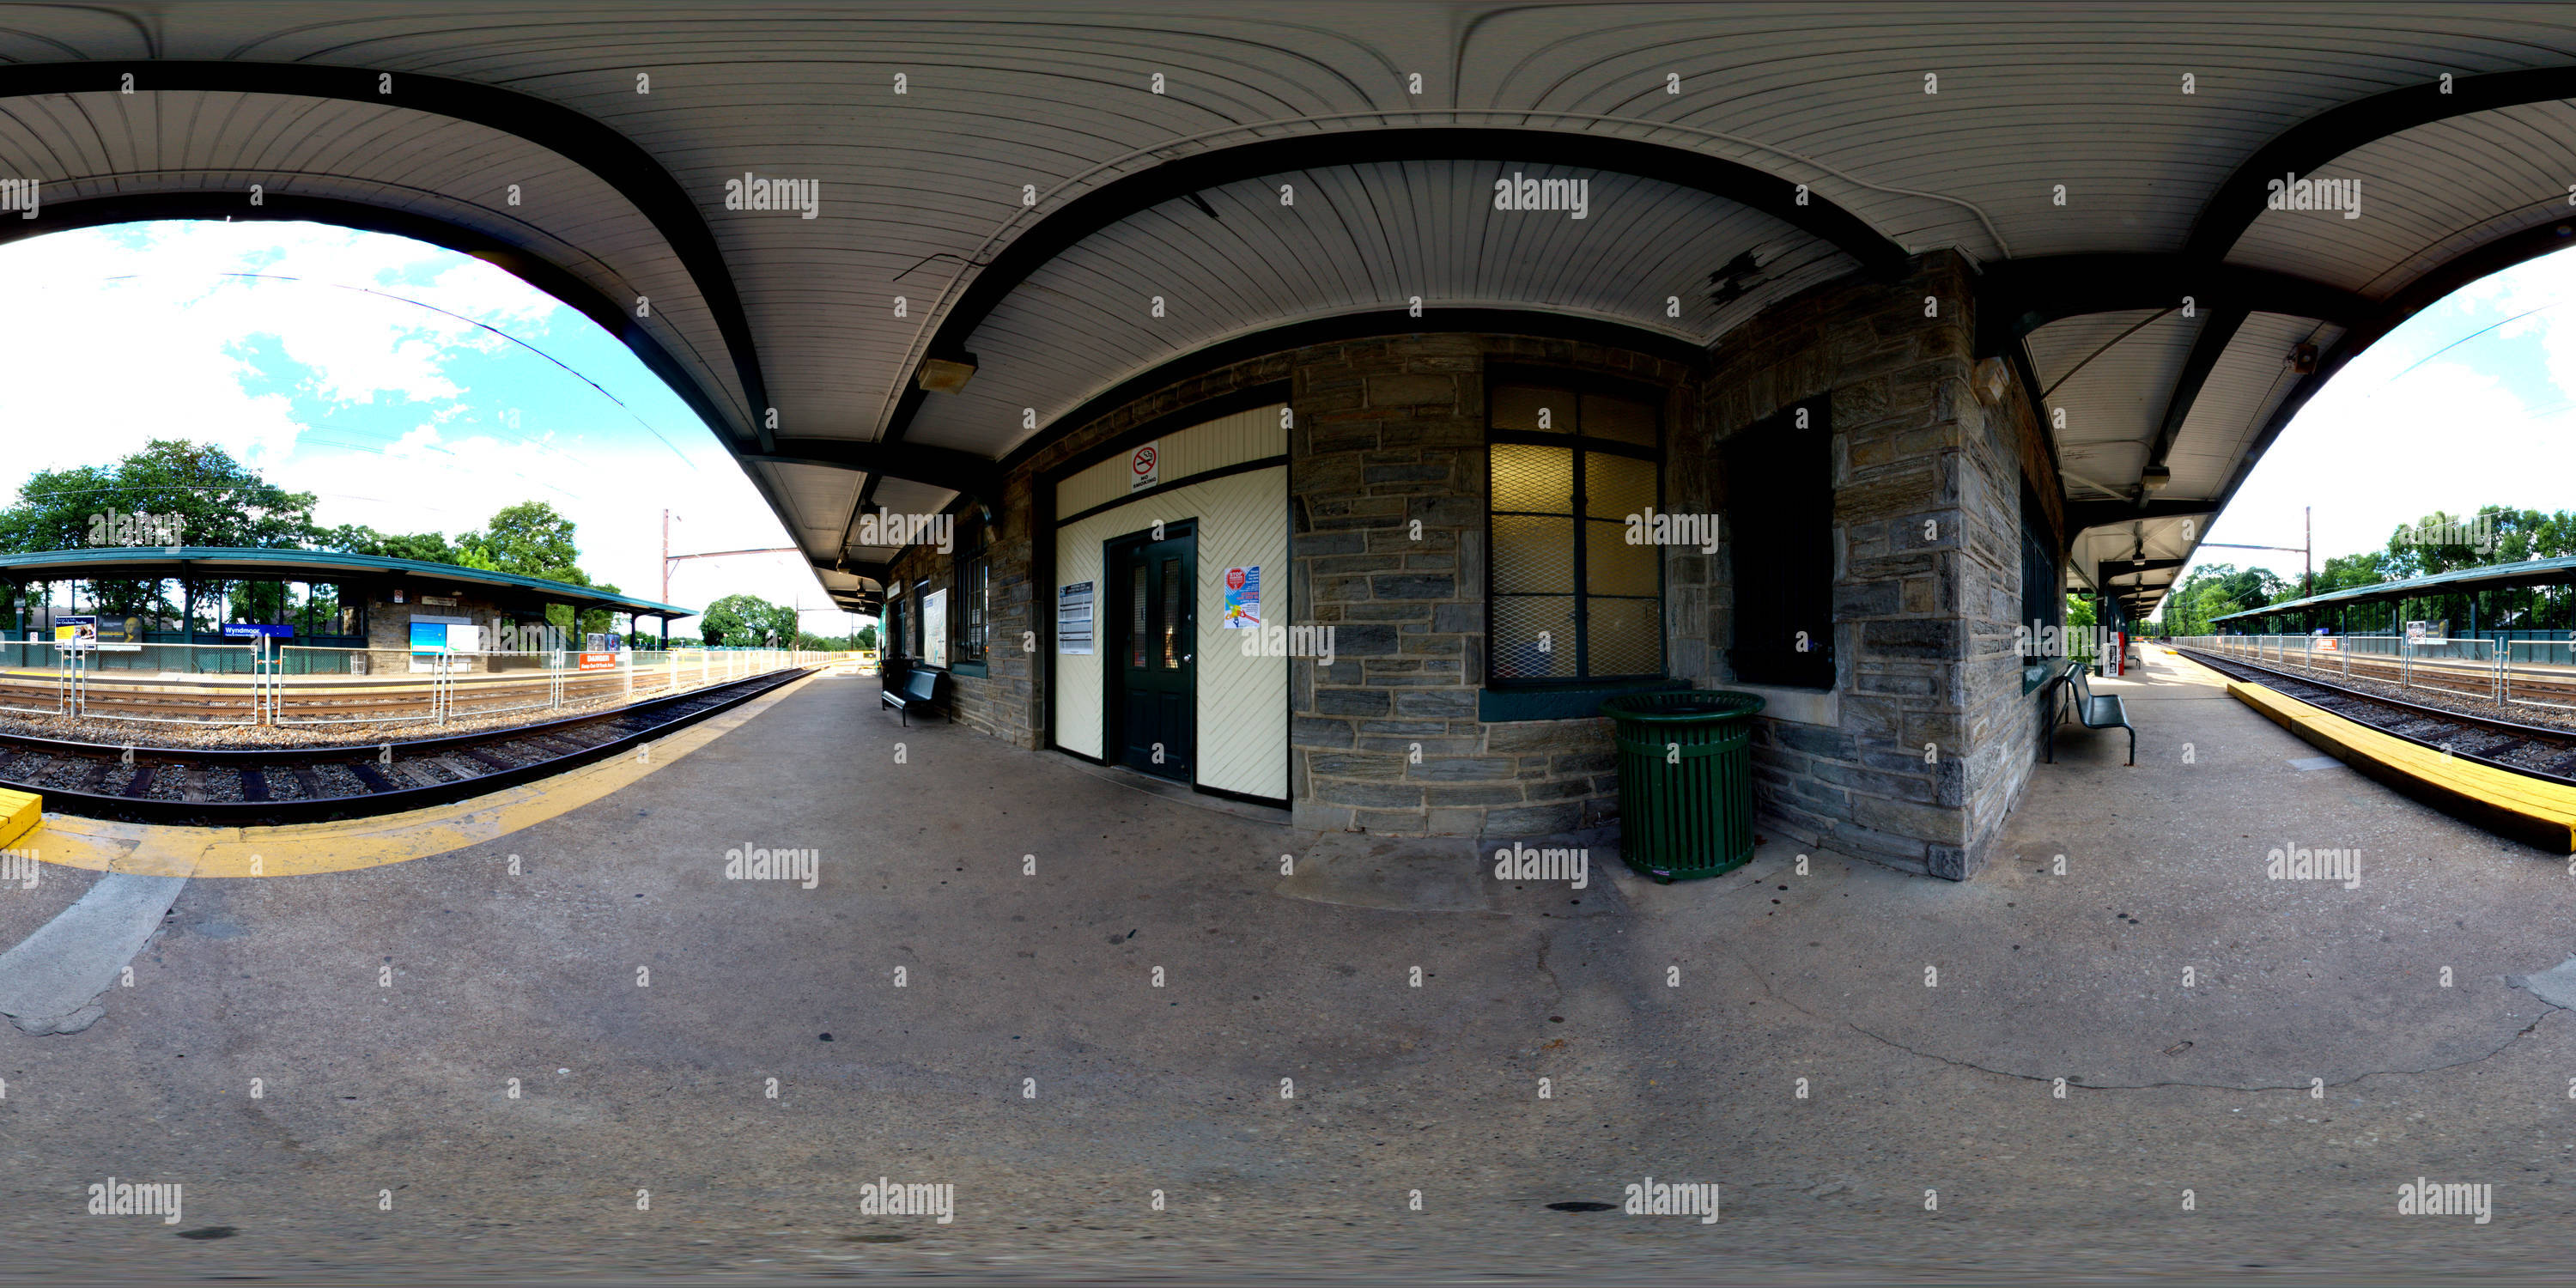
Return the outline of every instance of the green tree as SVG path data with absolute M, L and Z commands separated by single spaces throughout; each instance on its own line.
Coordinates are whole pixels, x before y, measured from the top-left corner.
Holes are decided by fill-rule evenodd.
M 797 613 L 792 607 L 776 605 L 752 595 L 736 594 L 720 598 L 706 608 L 699 621 L 702 638 L 711 646 L 744 647 L 762 646 L 773 634 L 782 642 L 794 639 L 797 634 Z
M 468 564 L 517 575 L 588 585 L 587 580 L 574 581 L 580 574 L 575 524 L 543 501 L 527 501 L 497 511 L 483 531 L 463 533 L 456 542 L 459 551 L 478 556 L 485 562 Z
M 2384 552 L 2366 551 L 2354 554 L 2330 557 L 2314 579 L 2313 594 L 2324 594 L 2332 591 L 2377 584 L 2390 579 L 2387 573 L 2388 557 Z
M 0 549 L 21 553 L 89 546 L 103 516 L 138 513 L 177 517 L 185 545 L 267 548 L 303 548 L 318 534 L 310 520 L 315 494 L 288 491 L 271 484 L 217 446 L 157 439 L 112 465 L 37 472 L 20 486 L 18 504 L 0 511 Z
M 2212 625 L 2215 618 L 2249 608 L 2261 607 L 2294 593 L 2294 588 L 2267 569 L 2240 570 L 2227 563 L 2196 566 L 2165 599 L 2161 616 L 2172 635 L 2206 635 L 2225 629 L 2243 629 L 2233 623 L 2221 628 Z
M 454 565 L 459 563 L 458 551 L 442 533 L 386 534 L 364 525 L 344 525 L 322 533 L 315 543 L 317 548 L 376 557 L 397 558 Z
M 0 512 L 0 551 L 28 552 L 76 548 L 97 544 L 163 544 L 171 534 L 188 546 L 287 548 L 302 546 L 315 532 L 310 518 L 315 496 L 278 488 L 216 446 L 158 438 L 113 464 L 36 472 L 20 487 L 17 503 Z M 100 580 L 90 588 L 99 611 L 110 615 L 175 616 L 176 607 L 160 582 Z

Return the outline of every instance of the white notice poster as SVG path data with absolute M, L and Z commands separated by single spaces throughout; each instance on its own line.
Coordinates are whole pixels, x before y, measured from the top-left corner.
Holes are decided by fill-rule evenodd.
M 1060 586 L 1056 637 L 1059 655 L 1089 655 L 1093 653 L 1094 582 L 1082 582 Z
M 946 667 L 948 663 L 948 644 L 945 602 L 948 591 L 944 590 L 926 592 L 920 599 L 922 621 L 921 630 L 924 648 L 924 661 L 932 667 Z

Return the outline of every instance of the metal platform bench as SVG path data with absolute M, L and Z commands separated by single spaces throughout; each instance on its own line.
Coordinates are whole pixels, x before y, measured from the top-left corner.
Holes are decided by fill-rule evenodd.
M 2090 692 L 2083 663 L 2070 663 L 2043 700 L 2043 709 L 2050 711 L 2047 736 L 2047 757 L 2049 764 L 2054 762 L 2054 735 L 2056 727 L 2071 716 L 2086 729 L 2120 728 L 2127 731 L 2129 739 L 2128 765 L 2135 766 L 2136 731 L 2126 715 L 2123 698 L 2115 695 L 2095 695 Z M 2067 706 L 2061 709 L 2054 704 L 2059 687 L 2065 689 Z
M 953 721 L 947 692 L 948 678 L 945 673 L 916 667 L 905 672 L 898 686 L 886 689 L 881 696 L 881 704 L 898 710 L 904 725 L 908 726 L 910 712 L 917 709 L 935 711 Z

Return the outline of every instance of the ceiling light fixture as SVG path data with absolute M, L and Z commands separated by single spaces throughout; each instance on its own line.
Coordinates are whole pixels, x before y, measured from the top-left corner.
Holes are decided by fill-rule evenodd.
M 953 394 L 961 391 L 978 371 L 977 358 L 972 354 L 961 354 L 954 358 L 926 357 L 917 375 L 918 386 L 926 392 L 947 393 Z

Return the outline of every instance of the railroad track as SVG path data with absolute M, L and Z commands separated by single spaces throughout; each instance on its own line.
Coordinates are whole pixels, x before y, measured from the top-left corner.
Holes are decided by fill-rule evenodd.
M 180 680 L 92 676 L 84 698 L 85 714 L 92 718 L 133 717 L 144 723 L 161 722 L 215 726 L 251 723 L 259 712 L 248 677 L 190 677 Z M 288 705 L 280 724 L 411 723 L 432 718 L 432 700 L 426 684 L 369 683 L 361 678 L 342 685 L 299 680 L 284 687 Z M 547 706 L 552 701 L 548 682 L 544 676 L 460 678 L 454 687 L 450 713 L 460 717 Z M 13 677 L 0 681 L 0 713 L 41 716 L 60 715 L 60 688 L 55 681 Z M 566 677 L 561 700 L 568 704 L 623 694 L 625 676 L 594 672 Z
M 2177 650 L 2196 663 L 2237 679 L 2262 683 L 2280 693 L 2384 733 L 2470 761 L 2554 783 L 2576 786 L 2576 732 L 2488 717 L 2359 691 L 2299 673 L 2188 648 Z
M 2492 662 L 2460 658 L 2419 656 L 2405 662 L 2389 655 L 2333 651 L 2314 654 L 2316 665 L 2343 671 L 2345 677 L 2448 693 L 2478 701 L 2493 701 L 2497 698 L 2498 672 Z M 2576 670 L 2556 665 L 2525 662 L 2514 665 L 2504 679 L 2514 699 L 2535 705 L 2576 709 Z M 2274 669 L 2265 659 L 2255 658 L 2245 664 Z M 2234 654 L 2219 654 L 2229 660 L 2243 660 Z
M 195 748 L 131 748 L 0 733 L 0 785 L 40 793 L 49 812 L 154 824 L 253 826 L 326 821 L 398 812 L 485 794 L 616 755 L 742 704 L 815 670 L 805 666 L 590 714 L 429 739 L 326 747 Z

